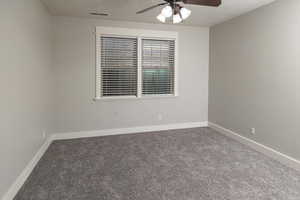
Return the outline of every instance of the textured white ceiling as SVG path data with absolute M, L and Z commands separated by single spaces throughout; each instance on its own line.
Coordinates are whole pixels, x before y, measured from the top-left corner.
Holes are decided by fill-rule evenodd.
M 137 15 L 135 14 L 137 11 L 164 1 L 162 0 L 42 0 L 48 8 L 52 15 L 61 16 L 88 17 L 95 17 L 88 14 L 95 11 L 109 13 L 109 16 L 105 17 L 97 17 L 103 19 L 118 20 L 142 22 L 159 23 L 156 19 L 156 17 L 160 12 L 161 8 L 158 8 L 143 14 Z M 204 26 L 210 26 L 227 20 L 272 2 L 275 0 L 224 0 L 221 6 L 217 8 L 191 5 L 184 5 L 193 11 L 191 17 L 184 21 L 183 25 Z

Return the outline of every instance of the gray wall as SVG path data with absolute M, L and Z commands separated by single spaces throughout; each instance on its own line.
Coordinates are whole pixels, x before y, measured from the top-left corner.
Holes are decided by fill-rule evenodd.
M 0 0 L 0 36 L 1 40 L 0 51 L 0 89 L 1 93 L 0 104 L 0 133 L 1 137 L 0 142 L 0 198 L 1 198 L 24 168 L 33 157 L 43 142 L 41 134 L 43 130 L 50 132 L 52 106 L 50 100 L 51 96 L 51 78 L 52 74 L 51 67 L 51 20 L 45 9 L 39 0 Z
M 208 73 L 209 51 L 209 28 L 196 28 L 180 26 L 159 25 L 127 22 L 108 21 L 93 19 L 78 18 L 56 17 L 54 31 L 54 63 L 56 80 L 55 83 L 57 111 L 56 110 L 57 127 L 56 132 L 63 132 L 93 130 L 154 125 L 162 124 L 207 121 L 208 97 Z M 175 98 L 162 98 L 127 100 L 110 100 L 93 102 L 95 94 L 95 39 L 94 32 L 96 26 L 110 26 L 132 28 L 138 28 L 160 30 L 170 30 L 179 32 L 179 97 Z M 157 118 L 160 113 L 162 115 L 162 119 Z
M 258 9 L 252 12 L 211 28 L 210 72 L 209 121 L 213 122 L 282 152 L 300 160 L 300 36 L 300 0 L 278 0 L 269 5 Z M 257 128 L 257 134 L 253 136 L 250 133 L 251 126 Z

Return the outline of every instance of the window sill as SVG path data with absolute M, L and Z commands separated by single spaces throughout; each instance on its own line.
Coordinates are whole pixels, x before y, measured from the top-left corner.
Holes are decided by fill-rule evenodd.
M 177 95 L 147 95 L 139 97 L 135 96 L 128 96 L 112 97 L 106 97 L 94 98 L 94 101 L 102 101 L 119 100 L 139 100 L 152 99 L 169 98 L 176 98 L 179 96 Z

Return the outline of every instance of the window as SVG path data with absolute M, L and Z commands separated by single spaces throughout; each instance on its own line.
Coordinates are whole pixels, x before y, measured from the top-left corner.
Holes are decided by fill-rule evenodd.
M 174 40 L 164 40 L 146 39 L 142 39 L 142 78 L 143 82 L 142 93 L 144 95 L 173 94 L 174 94 L 174 47 L 175 45 Z
M 101 39 L 101 88 L 103 96 L 137 96 L 137 38 L 128 38 L 110 37 L 102 36 Z
M 96 99 L 115 98 L 139 98 L 151 96 L 177 96 L 176 65 L 176 53 L 177 33 L 171 32 L 127 29 L 103 27 L 97 27 L 96 39 L 97 43 L 96 60 L 97 64 L 96 71 Z

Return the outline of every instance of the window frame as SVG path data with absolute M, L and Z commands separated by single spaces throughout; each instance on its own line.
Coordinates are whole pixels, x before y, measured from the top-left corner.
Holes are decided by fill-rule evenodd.
M 141 99 L 154 98 L 177 97 L 178 95 L 178 33 L 176 32 L 165 31 L 161 31 L 142 29 L 116 28 L 117 27 L 103 27 L 97 26 L 96 29 L 96 73 L 95 80 L 96 78 L 95 93 L 95 100 L 126 99 Z M 102 96 L 101 66 L 101 36 L 117 37 L 128 38 L 136 38 L 138 43 L 137 50 L 137 57 L 138 61 L 137 70 L 137 95 L 131 96 Z M 174 94 L 143 95 L 142 92 L 142 39 L 167 40 L 173 40 L 175 44 L 174 59 L 175 59 L 174 64 Z

